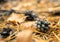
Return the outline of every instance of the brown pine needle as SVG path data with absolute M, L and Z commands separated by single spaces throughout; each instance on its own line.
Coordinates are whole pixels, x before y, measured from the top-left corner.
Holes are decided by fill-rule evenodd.
M 60 41 L 60 38 L 53 32 L 52 32 L 56 38 Z

